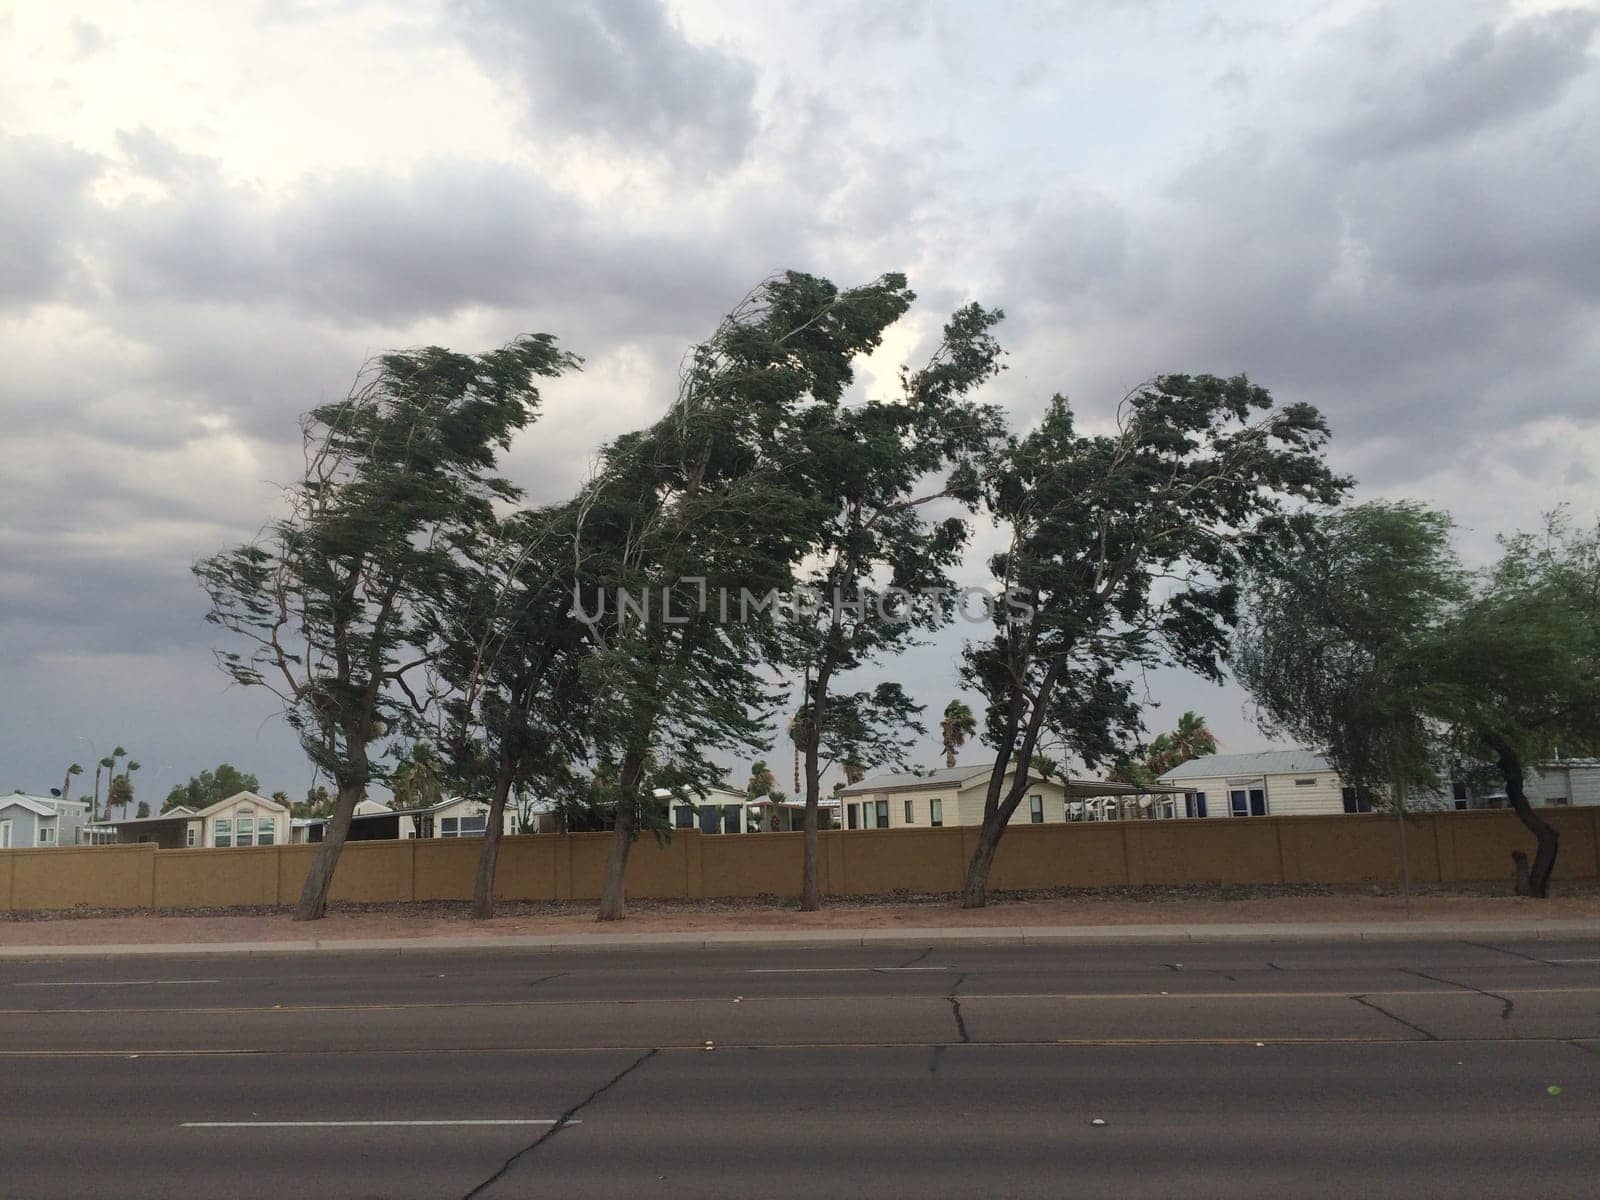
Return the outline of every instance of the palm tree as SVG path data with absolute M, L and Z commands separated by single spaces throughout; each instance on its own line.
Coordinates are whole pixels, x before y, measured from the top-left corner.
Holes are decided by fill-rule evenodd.
M 82 774 L 85 769 L 78 763 L 74 762 L 67 769 L 61 791 L 62 800 L 70 799 L 70 789 L 72 778 Z
M 752 766 L 746 789 L 746 796 L 751 799 L 770 795 L 776 788 L 776 778 L 764 760 L 755 762 Z
M 853 755 L 846 758 L 840 764 L 844 774 L 847 785 L 852 785 L 859 782 L 865 777 L 866 767 L 858 758 Z
M 127 755 L 126 750 L 118 744 L 111 754 L 98 760 L 95 776 L 95 789 L 93 802 L 91 808 L 91 820 L 98 819 L 100 794 L 100 780 L 102 771 L 109 772 L 106 813 L 109 818 L 111 804 L 110 797 L 110 783 L 115 781 L 117 759 Z
M 1158 735 L 1151 744 L 1146 764 L 1152 776 L 1157 777 L 1179 765 L 1190 760 L 1215 754 L 1218 748 L 1218 741 L 1207 726 L 1205 718 L 1190 709 L 1182 714 L 1174 731 Z
M 424 742 L 417 742 L 403 755 L 390 777 L 390 788 L 398 808 L 430 808 L 441 800 L 443 788 L 442 772 L 432 747 Z
M 953 700 L 946 706 L 940 726 L 947 768 L 955 768 L 957 761 L 957 752 L 976 731 L 976 721 L 972 710 L 961 700 Z

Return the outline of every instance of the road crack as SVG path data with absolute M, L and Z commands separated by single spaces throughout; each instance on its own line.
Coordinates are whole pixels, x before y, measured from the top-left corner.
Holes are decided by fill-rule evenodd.
M 951 1005 L 959 1036 L 962 1044 L 970 1044 L 971 1039 L 964 1020 L 959 999 L 953 995 L 947 997 Z
M 1366 994 L 1359 994 L 1348 997 L 1356 1002 L 1422 1035 L 1426 1040 L 1437 1041 L 1437 1036 L 1424 1028 L 1386 1009 L 1367 998 Z
M 1453 986 L 1501 1002 L 1503 1006 L 1501 1014 L 1501 1020 L 1509 1020 L 1515 1006 L 1513 1000 L 1505 996 L 1485 990 L 1470 984 L 1429 974 L 1415 969 L 1401 968 L 1404 973 L 1420 978 Z
M 1525 960 L 1560 969 L 1564 967 L 1564 964 L 1496 946 L 1463 939 L 1462 944 L 1520 958 Z
M 899 965 L 899 969 L 903 969 L 921 962 L 931 954 L 933 947 L 930 946 L 921 953 L 912 958 L 906 962 Z
M 519 1161 L 535 1151 L 565 1128 L 579 1112 L 603 1095 L 659 1053 L 659 1048 L 651 1048 L 625 1068 L 570 1108 L 561 1114 L 555 1123 L 538 1138 L 508 1158 L 496 1172 L 464 1194 L 463 1200 L 473 1200 L 508 1174 Z

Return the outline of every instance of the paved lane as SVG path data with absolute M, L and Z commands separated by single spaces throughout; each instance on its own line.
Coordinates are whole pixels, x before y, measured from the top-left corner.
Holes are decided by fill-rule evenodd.
M 1600 1130 L 1600 955 L 1585 943 L 1271 944 L 852 948 L 847 950 L 331 955 L 0 962 L 0 1193 L 9 1196 L 193 1196 L 740 1195 L 1292 1195 L 1315 1194 L 1498 1195 L 1512 1189 L 1506 1171 L 1528 1171 L 1544 1196 L 1593 1196 Z

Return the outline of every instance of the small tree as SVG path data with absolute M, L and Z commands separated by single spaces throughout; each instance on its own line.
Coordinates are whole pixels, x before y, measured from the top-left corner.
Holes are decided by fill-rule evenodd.
M 1600 524 L 1579 530 L 1559 511 L 1539 534 L 1519 534 L 1502 540 L 1502 558 L 1478 580 L 1474 593 L 1423 654 L 1437 681 L 1429 696 L 1431 714 L 1444 723 L 1458 757 L 1486 756 L 1500 772 L 1511 807 L 1537 843 L 1531 867 L 1522 853 L 1514 852 L 1520 893 L 1546 898 L 1559 847 L 1559 833 L 1534 810 L 1524 789 L 1527 763 L 1556 753 L 1585 755 L 1600 752 Z
M 407 674 L 429 662 L 427 610 L 445 588 L 457 548 L 492 516 L 494 502 L 515 499 L 516 489 L 491 473 L 513 434 L 532 420 L 540 397 L 534 379 L 559 375 L 572 361 L 544 334 L 480 356 L 465 356 L 436 347 L 378 357 L 346 399 L 314 410 L 302 423 L 305 476 L 285 491 L 289 514 L 270 523 L 261 538 L 196 564 L 195 572 L 212 603 L 209 618 L 245 645 L 217 652 L 220 667 L 238 683 L 271 689 L 312 763 L 334 781 L 338 792 L 332 818 L 301 893 L 296 920 L 320 919 L 353 811 L 369 782 L 383 774 L 370 749 L 416 702 Z
M 582 661 L 588 649 L 584 630 L 573 611 L 572 574 L 574 511 L 570 505 L 520 512 L 487 528 L 462 556 L 444 602 L 438 606 L 440 655 L 433 676 L 444 685 L 442 739 L 448 751 L 451 778 L 458 787 L 490 794 L 489 813 L 474 890 L 473 917 L 487 920 L 494 911 L 494 887 L 505 809 L 514 790 L 530 788 L 547 797 L 572 790 L 570 763 L 585 751 L 588 714 L 594 699 L 583 691 Z M 518 809 L 517 830 L 524 833 L 532 819 L 531 807 Z
M 997 606 L 994 636 L 968 650 L 964 674 L 988 701 L 984 738 L 995 751 L 979 838 L 967 873 L 964 904 L 984 905 L 989 871 L 1007 824 L 1030 786 L 1033 755 L 1046 733 L 1090 767 L 1126 756 L 1126 744 L 1141 728 L 1126 672 L 1167 661 L 1216 677 L 1227 652 L 1241 572 L 1295 540 L 1291 501 L 1334 502 L 1346 485 L 1329 472 L 1320 455 L 1328 430 L 1310 405 L 1275 406 L 1269 394 L 1242 377 L 1163 376 L 1128 393 L 1119 407 L 1113 433 L 1080 434 L 1065 400 L 1056 396 L 1037 428 L 994 457 L 986 485 L 990 508 L 1011 536 L 991 565 L 1008 601 Z
M 138 803 L 135 815 L 139 820 L 150 817 L 150 808 L 148 803 L 142 801 Z
M 977 727 L 976 718 L 971 709 L 965 702 L 958 699 L 949 702 L 944 710 L 940 724 L 942 746 L 947 768 L 954 768 L 957 764 L 958 753 L 968 739 L 976 733 Z
M 422 808 L 437 805 L 443 798 L 442 766 L 432 746 L 425 742 L 416 742 L 398 752 L 397 764 L 389 773 L 389 786 L 397 808 Z
M 1386 793 L 1400 807 L 1404 792 L 1439 788 L 1439 738 L 1428 712 L 1434 687 L 1431 650 L 1466 595 L 1466 577 L 1450 545 L 1450 518 L 1414 503 L 1369 503 L 1320 517 L 1314 536 L 1249 579 L 1250 608 L 1237 645 L 1235 673 L 1254 699 L 1264 730 L 1320 748 L 1349 785 L 1364 794 Z

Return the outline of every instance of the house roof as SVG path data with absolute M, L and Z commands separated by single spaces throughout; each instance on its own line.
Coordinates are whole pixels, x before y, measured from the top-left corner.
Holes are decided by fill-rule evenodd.
M 842 791 L 842 795 L 857 795 L 897 790 L 920 789 L 951 784 L 962 786 L 989 773 L 990 766 L 959 765 L 952 768 L 942 768 L 923 773 L 909 772 L 885 774 L 871 777 L 854 784 L 847 785 Z
M 1252 753 L 1211 755 L 1189 760 L 1162 774 L 1160 780 L 1170 782 L 1192 779 L 1206 779 L 1236 776 L 1250 776 L 1329 771 L 1331 767 L 1326 758 L 1314 750 L 1299 748 Z
M 253 804 L 286 813 L 290 811 L 288 806 L 249 791 L 241 791 L 225 798 L 210 806 L 197 812 L 192 812 L 188 815 L 203 818 L 241 800 L 247 800 Z M 176 813 L 175 809 L 168 814 Z
M 958 791 L 988 776 L 992 767 L 957 766 L 935 770 L 925 774 L 903 773 L 878 776 L 843 788 L 840 796 L 872 795 L 898 791 L 926 790 L 948 785 Z M 1068 795 L 1078 798 L 1159 793 L 1177 790 L 1158 785 L 1145 787 L 1088 778 L 1068 776 L 1052 779 L 1030 773 L 1030 783 L 1056 782 L 1060 784 Z
M 0 809 L 11 807 L 19 807 L 42 817 L 54 817 L 59 815 L 57 810 L 44 800 L 18 793 L 0 797 Z

